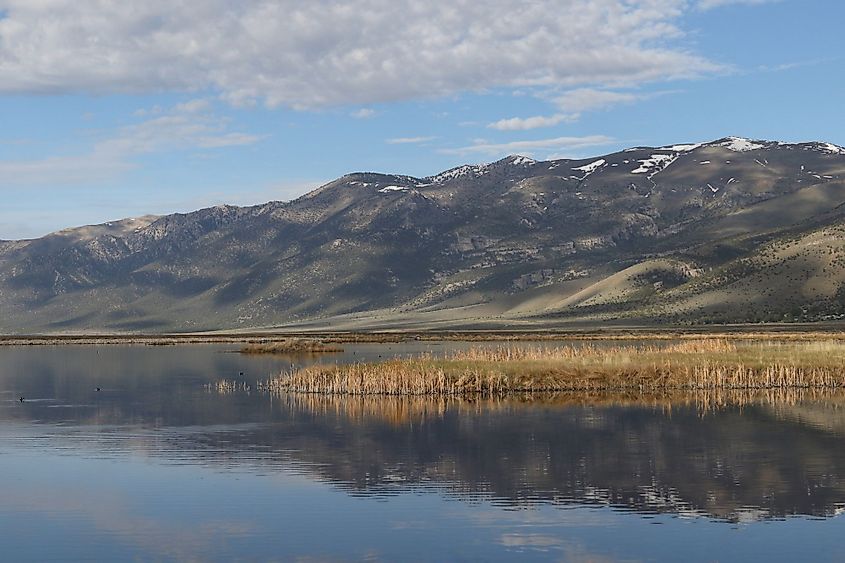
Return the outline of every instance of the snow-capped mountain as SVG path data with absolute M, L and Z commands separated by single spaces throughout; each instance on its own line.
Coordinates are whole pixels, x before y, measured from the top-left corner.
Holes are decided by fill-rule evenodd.
M 582 321 L 694 323 L 698 322 L 839 319 L 845 312 L 845 148 L 825 142 L 789 143 L 729 137 L 710 142 L 634 148 L 581 160 L 537 161 L 519 154 L 492 163 L 462 166 L 424 178 L 374 173 L 350 173 L 292 202 L 273 202 L 253 207 L 220 206 L 187 214 L 142 218 L 61 231 L 34 241 L 0 241 L 0 330 L 7 332 L 90 330 L 163 331 L 277 326 L 283 324 L 344 327 L 550 326 Z

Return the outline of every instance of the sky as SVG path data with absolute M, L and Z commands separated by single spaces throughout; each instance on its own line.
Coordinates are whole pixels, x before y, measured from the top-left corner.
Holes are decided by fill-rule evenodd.
M 368 171 L 425 176 L 465 163 L 490 162 L 514 153 L 540 159 L 592 157 L 632 146 L 653 146 L 718 139 L 729 135 L 784 141 L 822 140 L 845 146 L 845 71 L 845 3 L 834 0 L 363 0 L 353 2 L 280 0 L 0 0 L 0 239 L 33 238 L 63 228 L 149 214 L 184 212 L 224 203 L 242 205 L 293 199 L 347 172 Z

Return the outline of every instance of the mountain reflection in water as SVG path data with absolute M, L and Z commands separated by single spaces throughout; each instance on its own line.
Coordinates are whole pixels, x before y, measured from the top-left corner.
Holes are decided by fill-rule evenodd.
M 567 396 L 470 401 L 385 398 L 335 398 L 303 395 L 279 396 L 245 392 L 217 393 L 202 384 L 246 373 L 245 382 L 264 377 L 290 362 L 288 358 L 243 357 L 209 346 L 153 350 L 147 347 L 19 349 L 2 349 L 0 379 L 0 450 L 7 454 L 14 448 L 48 449 L 85 457 L 145 456 L 160 462 L 246 470 L 265 475 L 277 471 L 293 471 L 358 496 L 385 496 L 430 490 L 461 500 L 485 500 L 513 510 L 536 505 L 600 505 L 645 514 L 665 513 L 736 522 L 800 515 L 831 518 L 845 507 L 845 395 L 804 391 L 756 394 L 683 395 L 640 398 L 617 396 Z M 21 405 L 18 393 L 28 398 Z

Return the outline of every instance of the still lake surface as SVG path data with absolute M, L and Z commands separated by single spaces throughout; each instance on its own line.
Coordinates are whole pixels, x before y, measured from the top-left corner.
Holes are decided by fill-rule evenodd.
M 845 435 L 845 399 L 839 395 L 711 408 L 692 401 L 639 403 L 607 400 L 594 404 L 556 398 L 529 404 L 514 400 L 485 402 L 274 397 L 254 392 L 219 393 L 206 385 L 224 379 L 253 383 L 290 366 L 290 358 L 228 354 L 233 346 L 0 347 L 0 559 L 8 561 L 98 560 L 348 560 L 779 561 L 845 561 Z M 350 361 L 443 348 L 454 345 L 414 343 L 401 345 L 345 345 L 347 352 L 324 361 Z

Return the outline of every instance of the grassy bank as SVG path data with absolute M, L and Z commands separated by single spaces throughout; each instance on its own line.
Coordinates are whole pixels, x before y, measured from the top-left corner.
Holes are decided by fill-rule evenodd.
M 490 396 L 518 393 L 556 392 L 651 392 L 673 390 L 831 388 L 845 387 L 845 343 L 833 340 L 810 342 L 735 342 L 724 339 L 698 339 L 663 345 L 598 347 L 594 346 L 532 347 L 503 346 L 496 348 L 472 348 L 438 357 L 429 355 L 371 363 L 317 365 L 282 374 L 268 382 L 270 391 L 335 395 L 459 396 L 472 394 Z

